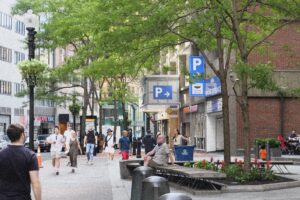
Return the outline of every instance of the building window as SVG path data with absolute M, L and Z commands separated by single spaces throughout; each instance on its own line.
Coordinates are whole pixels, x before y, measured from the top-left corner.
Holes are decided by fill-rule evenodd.
M 15 32 L 21 34 L 21 35 L 25 35 L 25 24 L 22 22 L 18 20 L 16 22 Z
M 0 60 L 8 62 L 12 62 L 12 50 L 4 47 L 0 46 Z
M 24 91 L 25 89 L 24 85 L 19 83 L 15 83 L 14 85 L 15 89 L 14 87 L 15 91 L 14 95 L 15 94 L 16 95 Z
M 14 64 L 17 64 L 22 61 L 25 60 L 25 54 L 17 51 L 15 51 L 14 54 Z
M 0 79 L 0 94 L 9 95 L 13 94 L 12 93 L 12 83 L 7 81 L 1 81 Z
M 0 26 L 4 28 L 9 29 L 11 30 L 12 28 L 12 17 L 4 13 L 0 12 Z

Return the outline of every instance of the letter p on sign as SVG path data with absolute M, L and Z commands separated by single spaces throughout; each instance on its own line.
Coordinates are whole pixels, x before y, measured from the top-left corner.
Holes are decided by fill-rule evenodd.
M 196 57 L 194 58 L 193 59 L 193 71 L 196 71 L 198 66 L 201 66 L 202 62 L 201 58 L 197 57 Z
M 162 92 L 162 88 L 160 87 L 155 87 L 155 96 L 157 99 Z

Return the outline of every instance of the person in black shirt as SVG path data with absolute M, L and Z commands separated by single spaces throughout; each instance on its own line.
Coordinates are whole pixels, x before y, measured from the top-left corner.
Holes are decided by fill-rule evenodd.
M 0 152 L 0 200 L 31 200 L 31 188 L 30 184 L 32 185 L 32 189 L 36 200 L 41 200 L 41 187 L 39 179 L 39 170 L 37 158 L 34 152 L 24 147 L 25 138 L 24 129 L 21 125 L 17 124 L 13 124 L 8 127 L 7 132 L 8 136 L 12 143 L 5 149 Z
M 96 136 L 92 126 L 90 126 L 86 135 L 84 139 L 84 147 L 86 147 L 87 160 L 87 164 L 91 164 L 92 166 L 93 162 L 93 158 L 94 148 L 97 147 L 97 136 Z
M 144 143 L 145 150 L 145 154 L 146 154 L 154 149 L 155 145 L 156 145 L 156 141 L 152 135 L 151 131 L 148 131 L 146 137 L 145 135 L 142 141 L 143 145 Z

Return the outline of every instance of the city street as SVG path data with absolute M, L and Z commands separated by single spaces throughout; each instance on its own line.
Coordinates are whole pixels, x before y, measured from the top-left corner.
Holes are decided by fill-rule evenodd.
M 129 154 L 136 154 L 138 158 L 145 157 L 145 165 L 156 166 L 155 174 L 169 178 L 171 192 L 185 193 L 194 200 L 300 200 L 300 33 L 300 0 L 226 0 L 210 1 L 190 0 L 186 1 L 90 0 L 86 1 L 72 0 L 0 0 L 0 149 L 4 155 L 0 155 L 0 199 L 22 196 L 27 199 L 34 192 L 36 200 L 131 200 L 131 180 L 120 179 L 129 176 L 129 172 L 139 165 L 140 160 L 127 161 Z M 59 172 L 52 165 L 51 155 L 59 158 L 61 151 L 67 152 L 74 166 L 74 156 L 84 147 L 89 159 L 93 149 L 101 149 L 111 156 L 118 149 L 112 162 L 104 152 L 95 156 L 93 165 L 88 164 L 86 155 L 78 155 L 78 168 L 73 172 L 67 156 L 62 157 Z M 39 159 L 40 174 L 31 153 L 13 147 L 6 148 L 9 144 L 23 146 L 41 154 L 43 167 Z M 157 194 L 149 187 L 143 187 L 147 194 Z M 119 162 L 122 158 L 121 167 L 121 176 Z M 176 165 L 167 166 L 169 162 Z
M 99 200 L 97 199 L 106 200 L 129 200 L 131 191 L 131 180 L 120 180 L 118 161 L 121 159 L 118 156 L 113 162 L 109 161 L 102 155 L 95 158 L 94 165 L 87 165 L 84 155 L 79 158 L 79 167 L 75 174 L 71 174 L 71 168 L 66 166 L 67 162 L 66 158 L 62 159 L 61 171 L 59 176 L 55 175 L 50 162 L 49 158 L 49 153 L 43 153 L 44 162 L 43 163 L 44 167 L 40 171 L 42 186 L 43 199 L 46 200 L 72 200 L 76 199 Z M 279 200 L 283 199 L 294 200 L 299 199 L 300 193 L 299 187 L 288 189 L 263 192 L 228 193 L 218 194 L 202 194 L 198 196 L 194 196 L 187 194 L 195 200 L 236 200 L 240 199 L 251 200 L 255 197 L 256 200 Z M 300 166 L 293 166 L 288 169 L 293 173 L 300 173 Z M 172 192 L 186 193 L 184 191 L 171 188 Z M 290 177 L 298 178 L 300 176 L 294 175 Z

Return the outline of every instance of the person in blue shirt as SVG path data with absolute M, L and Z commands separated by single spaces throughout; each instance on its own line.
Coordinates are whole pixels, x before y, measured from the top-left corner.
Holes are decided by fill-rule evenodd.
M 122 158 L 122 160 L 128 160 L 129 158 L 129 157 L 130 141 L 128 137 L 128 131 L 124 130 L 123 132 L 122 130 L 122 136 L 119 140 L 119 148 L 121 152 Z

